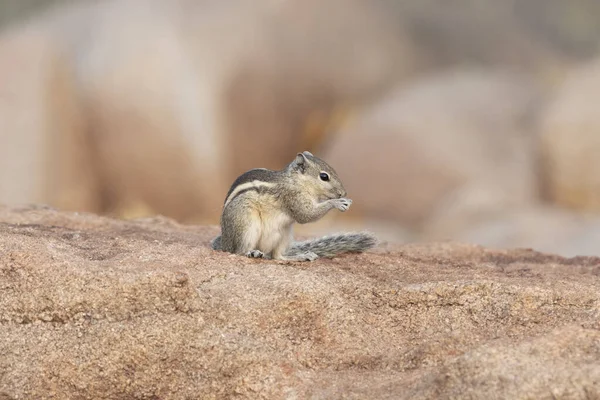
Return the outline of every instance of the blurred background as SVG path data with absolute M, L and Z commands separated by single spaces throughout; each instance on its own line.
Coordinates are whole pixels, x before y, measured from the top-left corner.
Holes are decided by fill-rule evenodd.
M 297 227 L 300 234 L 318 234 L 335 230 L 371 228 L 384 239 L 402 242 L 452 240 L 481 244 L 497 248 L 524 247 L 566 255 L 600 255 L 600 4 L 597 0 L 195 0 L 106 0 L 102 1 L 0 0 L 0 204 L 44 203 L 65 210 L 91 212 L 123 218 L 136 218 L 161 214 L 189 224 L 217 224 L 226 192 L 236 176 L 253 167 L 280 169 L 299 151 L 308 150 L 329 162 L 339 172 L 354 203 L 349 213 L 333 213 L 317 224 Z

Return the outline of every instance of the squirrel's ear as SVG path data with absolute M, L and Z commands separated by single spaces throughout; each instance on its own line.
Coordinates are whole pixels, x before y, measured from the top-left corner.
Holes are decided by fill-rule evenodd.
M 308 160 L 307 159 L 305 154 L 303 153 L 298 153 L 296 157 L 292 163 L 292 166 L 294 170 L 298 170 L 302 172 L 304 172 Z
M 305 152 L 301 153 L 307 156 L 313 156 L 313 154 L 308 151 L 303 151 Z

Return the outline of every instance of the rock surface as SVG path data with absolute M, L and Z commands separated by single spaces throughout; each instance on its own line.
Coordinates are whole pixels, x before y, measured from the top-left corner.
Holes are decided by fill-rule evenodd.
M 368 398 L 372 399 L 509 398 L 599 398 L 600 386 L 600 258 L 563 258 L 527 250 L 497 251 L 461 244 L 384 245 L 369 253 L 307 263 L 282 263 L 252 259 L 210 251 L 208 241 L 218 232 L 215 227 L 183 226 L 162 217 L 132 221 L 121 221 L 84 214 L 64 213 L 41 207 L 0 209 L 0 398 L 148 399 L 177 398 Z

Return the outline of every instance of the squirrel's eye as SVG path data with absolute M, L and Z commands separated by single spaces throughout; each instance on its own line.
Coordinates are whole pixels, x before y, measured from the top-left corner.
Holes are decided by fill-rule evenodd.
M 327 173 L 323 172 L 321 172 L 319 176 L 322 181 L 329 181 L 330 179 L 329 175 Z

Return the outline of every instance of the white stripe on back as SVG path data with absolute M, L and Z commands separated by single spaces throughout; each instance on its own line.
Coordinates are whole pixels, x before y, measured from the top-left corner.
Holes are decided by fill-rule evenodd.
M 236 197 L 238 193 L 244 190 L 249 189 L 255 188 L 257 189 L 262 187 L 265 188 L 270 188 L 275 186 L 276 184 L 257 180 L 253 180 L 255 181 L 245 183 L 238 186 L 233 190 L 226 200 L 224 208 L 228 205 L 231 200 Z

